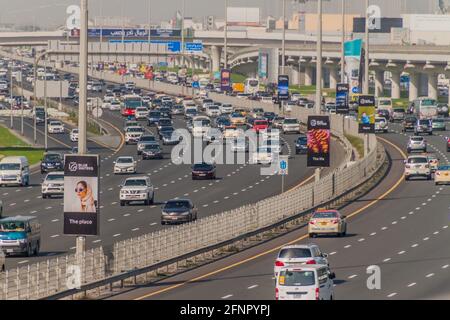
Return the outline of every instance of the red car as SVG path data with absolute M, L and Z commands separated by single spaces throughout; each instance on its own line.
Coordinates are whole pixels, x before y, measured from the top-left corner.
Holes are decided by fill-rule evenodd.
M 447 152 L 450 152 L 450 138 L 448 137 L 446 138 L 447 142 Z
M 203 179 L 216 179 L 216 169 L 215 165 L 206 163 L 197 163 L 199 164 L 194 164 L 192 167 L 192 180 Z
M 254 120 L 254 122 L 252 128 L 252 129 L 258 133 L 261 131 L 264 131 L 268 129 L 269 125 L 268 121 L 266 120 Z

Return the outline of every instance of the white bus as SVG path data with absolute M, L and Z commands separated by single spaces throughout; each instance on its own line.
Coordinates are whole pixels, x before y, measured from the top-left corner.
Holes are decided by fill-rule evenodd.
M 249 78 L 245 80 L 245 86 L 244 90 L 245 94 L 256 94 L 259 90 L 260 83 L 259 79 L 255 78 Z
M 414 114 L 420 119 L 432 119 L 437 117 L 438 115 L 437 101 L 435 99 L 424 97 L 422 97 L 417 99 L 412 102 L 410 108 L 410 112 Z

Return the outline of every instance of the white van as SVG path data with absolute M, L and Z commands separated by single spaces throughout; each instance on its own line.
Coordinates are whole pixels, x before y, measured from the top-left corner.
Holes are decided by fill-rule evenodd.
M 334 293 L 333 280 L 335 277 L 334 273 L 330 272 L 329 268 L 324 265 L 310 265 L 306 266 L 302 266 L 282 267 L 276 280 L 275 296 L 276 300 L 334 300 Z
M 192 133 L 194 138 L 200 138 L 204 136 L 211 128 L 211 122 L 210 118 L 203 116 L 196 116 L 198 117 L 194 117 L 192 121 L 193 125 Z
M 29 164 L 27 158 L 23 156 L 18 156 L 16 157 L 7 157 L 3 158 L 0 162 L 0 186 L 5 185 L 13 185 L 28 186 L 30 181 L 30 173 Z

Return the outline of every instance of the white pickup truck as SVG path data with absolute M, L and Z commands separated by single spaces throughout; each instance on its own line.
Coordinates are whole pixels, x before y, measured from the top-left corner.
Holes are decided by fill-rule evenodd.
M 144 202 L 144 205 L 150 205 L 154 203 L 154 188 L 151 182 L 149 177 L 142 176 L 144 177 L 135 177 L 126 179 L 124 183 L 122 184 L 120 192 L 120 205 L 125 206 L 131 202 L 136 201 Z

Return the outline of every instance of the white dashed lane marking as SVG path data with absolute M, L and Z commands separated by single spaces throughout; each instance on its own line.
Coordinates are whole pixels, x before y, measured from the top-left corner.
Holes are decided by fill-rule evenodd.
M 250 286 L 246 289 L 249 289 L 250 290 L 255 288 L 259 286 L 257 285 L 254 285 Z
M 396 293 L 392 293 L 390 294 L 386 297 L 390 298 L 398 294 Z

